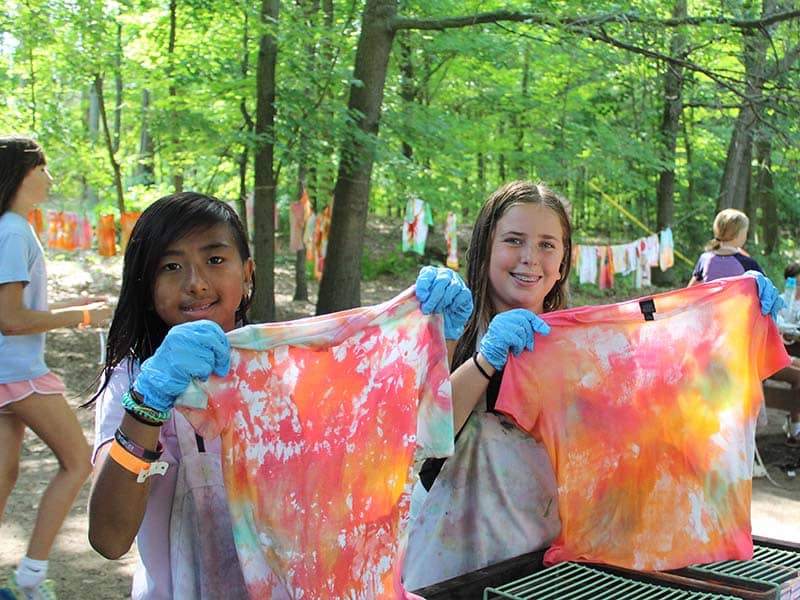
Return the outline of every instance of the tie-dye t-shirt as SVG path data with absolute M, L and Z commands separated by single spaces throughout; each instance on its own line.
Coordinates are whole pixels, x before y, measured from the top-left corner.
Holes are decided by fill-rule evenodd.
M 407 597 L 400 582 L 411 490 L 417 478 L 413 468 L 415 458 L 451 455 L 453 448 L 452 406 L 446 350 L 440 315 L 423 316 L 411 288 L 385 304 L 284 323 L 247 326 L 228 334 L 232 349 L 232 370 L 226 378 L 212 378 L 201 387 L 194 384 L 182 395 L 179 404 L 202 407 L 207 392 L 207 410 L 179 407 L 203 437 L 222 436 L 223 469 L 233 522 L 235 541 L 251 598 L 345 598 L 369 600 Z
M 496 408 L 512 416 L 519 425 L 543 442 L 556 471 L 561 532 L 545 555 L 547 565 L 569 560 L 605 563 L 640 570 L 661 570 L 726 559 L 747 559 L 753 554 L 750 521 L 751 485 L 755 424 L 763 398 L 761 381 L 790 362 L 772 318 L 761 315 L 755 279 L 746 276 L 721 280 L 652 297 L 656 310 L 653 321 L 644 320 L 638 301 L 554 312 L 542 316 L 553 328 L 549 336 L 537 337 L 535 349 L 508 360 Z

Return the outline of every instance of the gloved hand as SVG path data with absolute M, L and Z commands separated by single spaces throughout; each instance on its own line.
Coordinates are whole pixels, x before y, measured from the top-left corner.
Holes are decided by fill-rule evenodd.
M 748 270 L 745 274 L 755 278 L 757 283 L 759 300 L 760 300 L 761 312 L 764 316 L 768 314 L 772 316 L 773 320 L 777 319 L 778 313 L 781 309 L 786 307 L 786 304 L 775 285 L 763 274 L 754 270 Z
M 423 314 L 442 313 L 444 318 L 444 330 L 445 338 L 452 340 L 460 338 L 463 332 L 464 326 L 471 314 L 473 309 L 472 295 L 461 277 L 453 270 L 441 267 L 425 266 L 420 271 L 417 278 L 415 292 L 417 298 L 420 302 Z
M 153 355 L 142 363 L 140 372 L 132 387 L 144 397 L 144 405 L 160 411 L 167 411 L 171 409 L 176 399 L 183 391 L 194 376 L 204 381 L 213 373 L 219 376 L 227 375 L 230 367 L 230 345 L 221 327 L 216 323 L 209 320 L 202 320 L 174 326 L 170 329 L 162 343 Z
M 550 331 L 550 326 L 534 313 L 525 309 L 512 309 L 498 314 L 492 319 L 486 332 L 480 342 L 479 351 L 496 370 L 502 370 L 506 364 L 509 351 L 513 352 L 514 356 L 519 355 L 523 349 L 533 350 L 534 344 L 534 332 L 543 335 L 548 335 Z

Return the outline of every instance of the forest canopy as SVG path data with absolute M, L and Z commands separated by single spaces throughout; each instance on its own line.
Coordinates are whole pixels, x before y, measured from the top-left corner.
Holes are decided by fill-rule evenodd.
M 732 205 L 751 216 L 750 249 L 776 278 L 795 251 L 800 225 L 799 169 L 800 11 L 794 2 L 639 0 L 627 4 L 590 0 L 537 2 L 450 0 L 264 0 L 260 2 L 204 0 L 14 0 L 5 3 L 0 29 L 1 132 L 34 135 L 45 149 L 56 184 L 50 198 L 57 207 L 93 214 L 139 210 L 163 194 L 190 188 L 234 202 L 255 194 L 255 241 L 260 287 L 257 311 L 263 321 L 272 318 L 273 208 L 283 212 L 307 188 L 315 211 L 334 203 L 329 258 L 320 288 L 319 312 L 358 305 L 364 230 L 368 213 L 401 218 L 407 199 L 417 196 L 429 203 L 437 220 L 454 210 L 468 223 L 489 192 L 512 178 L 543 180 L 572 200 L 577 242 L 623 242 L 671 226 L 678 250 L 693 258 L 709 238 L 715 211 Z M 663 276 L 685 284 L 689 266 Z

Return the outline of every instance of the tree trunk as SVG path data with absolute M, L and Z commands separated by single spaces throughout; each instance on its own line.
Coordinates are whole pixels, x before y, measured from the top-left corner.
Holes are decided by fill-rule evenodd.
M 174 66 L 175 58 L 175 50 L 177 31 L 177 0 L 170 0 L 169 8 L 170 22 L 168 49 L 168 79 L 170 82 L 168 90 L 169 97 L 173 99 L 177 97 L 177 90 L 175 84 L 175 70 Z M 173 166 L 174 171 L 172 176 L 174 192 L 178 193 L 183 191 L 184 177 L 182 171 L 182 165 L 180 160 L 175 156 L 180 154 L 180 140 L 177 114 L 173 109 L 172 120 L 175 127 L 172 138 Z
M 308 290 L 306 270 L 306 252 L 305 247 L 301 247 L 295 254 L 295 287 L 293 300 L 298 301 L 308 301 Z M 307 172 L 304 161 L 298 165 L 297 186 L 297 197 L 301 199 L 306 187 Z
M 149 119 L 150 107 L 150 91 L 146 88 L 142 90 L 141 99 L 141 107 L 140 130 L 137 164 L 136 166 L 135 175 L 137 182 L 149 187 L 155 183 L 154 153 L 155 151 L 152 137 L 150 133 Z
M 696 200 L 696 193 L 695 172 L 693 162 L 693 149 L 691 131 L 684 121 L 683 132 L 684 151 L 685 155 L 686 167 L 687 189 L 686 202 L 689 207 L 694 207 Z M 693 122 L 693 117 L 690 116 L 689 121 Z
M 123 101 L 122 60 L 122 56 L 123 52 L 121 35 L 122 29 L 122 25 L 117 23 L 115 66 L 115 97 L 116 99 L 114 113 L 113 144 L 113 149 L 115 153 L 119 150 L 121 133 L 121 117 Z
M 657 190 L 657 231 L 673 226 L 674 210 L 674 193 L 676 148 L 683 103 L 682 93 L 684 78 L 683 68 L 677 63 L 668 62 L 664 76 L 664 104 L 660 131 L 662 143 L 662 163 Z M 670 56 L 677 59 L 683 59 L 685 54 L 686 40 L 683 32 L 680 28 L 675 30 L 670 43 Z M 675 285 L 674 271 L 662 271 L 658 269 L 653 271 L 653 284 L 662 286 Z M 673 9 L 673 18 L 685 18 L 687 14 L 686 0 L 676 0 Z
M 751 173 L 753 130 L 756 120 L 756 115 L 751 105 L 746 105 L 741 107 L 738 115 L 735 121 L 728 147 L 725 167 L 721 183 L 717 204 L 717 211 L 727 208 L 735 208 L 743 211 L 746 204 L 746 194 L 748 189 Z
M 37 74 L 35 67 L 35 63 L 33 49 L 33 45 L 29 49 L 28 57 L 29 61 L 29 79 L 28 86 L 30 90 L 31 129 L 31 131 L 37 131 L 38 127 L 37 120 L 37 98 L 36 94 Z
M 765 80 L 767 53 L 770 44 L 769 31 L 760 30 L 744 30 L 743 35 L 743 60 L 745 68 L 745 89 L 738 115 L 735 121 L 728 148 L 725 166 L 717 202 L 717 209 L 734 208 L 744 211 L 747 204 L 747 198 L 752 172 L 752 152 L 755 129 L 762 112 L 763 92 Z M 762 0 L 762 18 L 776 12 L 775 0 Z
M 119 162 L 116 160 L 113 148 L 113 143 L 108 124 L 107 114 L 105 108 L 103 89 L 103 80 L 100 74 L 95 74 L 95 90 L 97 94 L 100 120 L 102 124 L 109 158 L 113 170 L 115 187 L 117 194 L 117 204 L 121 215 L 126 212 L 122 185 L 121 168 Z
M 769 137 L 761 134 L 755 142 L 757 161 L 757 169 L 753 194 L 754 203 L 761 208 L 761 229 L 763 233 L 764 255 L 770 255 L 777 249 L 779 230 L 779 220 L 774 191 L 774 185 L 771 164 L 771 143 Z M 755 229 L 755 225 L 750 228 Z
M 363 15 L 361 32 L 357 48 L 353 78 L 357 83 L 351 85 L 348 107 L 351 117 L 357 120 L 357 128 L 350 130 L 343 141 L 340 154 L 340 164 L 335 187 L 331 226 L 325 267 L 320 285 L 316 313 L 322 314 L 360 306 L 361 259 L 363 252 L 365 227 L 369 202 L 370 182 L 386 75 L 393 38 L 392 20 L 396 15 L 397 8 L 395 0 L 367 0 Z
M 275 69 L 278 49 L 274 30 L 277 26 L 280 6 L 279 0 L 262 0 L 261 11 L 262 25 L 269 28 L 261 37 L 259 49 L 257 72 L 257 98 L 255 131 L 258 140 L 255 156 L 254 219 L 254 257 L 258 270 L 258 288 L 251 312 L 254 320 L 258 322 L 275 321 L 274 275 L 275 243 L 274 216 L 275 212 L 276 183 L 273 165 L 274 153 L 275 89 Z
M 297 189 L 296 196 L 299 200 L 308 189 L 308 168 L 307 164 L 310 159 L 308 155 L 308 138 L 302 127 L 297 133 L 299 156 L 297 175 Z M 306 269 L 306 251 L 304 246 L 295 252 L 295 286 L 293 300 L 298 301 L 308 301 L 308 287 Z M 319 12 L 319 2 L 315 0 L 300 0 L 299 5 L 310 28 L 315 14 Z M 315 46 L 311 42 L 304 44 L 304 49 L 307 72 L 313 72 L 317 58 Z M 310 85 L 306 84 L 304 91 L 306 97 L 311 97 L 312 93 Z
M 249 238 L 249 218 L 247 210 L 247 199 L 248 195 L 247 184 L 247 177 L 249 158 L 249 144 L 245 142 L 238 157 L 239 175 L 238 213 L 245 231 Z M 243 79 L 247 78 L 249 71 L 249 17 L 247 7 L 245 7 L 242 39 L 242 53 L 241 74 Z M 247 138 L 251 139 L 255 126 L 247 107 L 246 98 L 242 97 L 240 101 L 240 110 L 243 120 L 243 129 L 248 133 Z

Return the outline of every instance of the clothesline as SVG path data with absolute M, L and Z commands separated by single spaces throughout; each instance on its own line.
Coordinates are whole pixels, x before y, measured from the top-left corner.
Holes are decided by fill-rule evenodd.
M 616 208 L 631 221 L 650 235 L 656 235 L 656 233 L 650 229 L 631 213 L 599 188 L 594 182 L 589 181 L 588 186 L 592 189 L 600 194 L 601 198 Z M 691 267 L 693 267 L 694 263 L 684 255 L 678 251 L 673 249 L 673 254 Z
M 596 284 L 601 290 L 614 287 L 614 274 L 628 275 L 635 272 L 634 284 L 636 289 L 651 285 L 651 268 L 657 266 L 664 272 L 674 265 L 673 247 L 674 247 L 671 229 L 667 228 L 656 234 L 652 234 L 634 241 L 621 244 L 576 244 L 573 248 L 572 263 L 577 274 L 580 284 Z
M 113 214 L 102 215 L 97 218 L 97 222 L 94 227 L 87 216 L 70 211 L 60 211 L 35 207 L 28 212 L 28 220 L 34 229 L 42 244 L 49 248 L 58 249 L 70 252 L 77 250 L 88 250 L 92 248 L 93 242 L 97 242 L 97 251 L 100 256 L 114 256 L 117 252 L 117 236 L 119 233 L 119 247 L 124 251 L 134 225 L 141 213 L 137 212 L 123 213 L 120 218 L 119 228 Z

